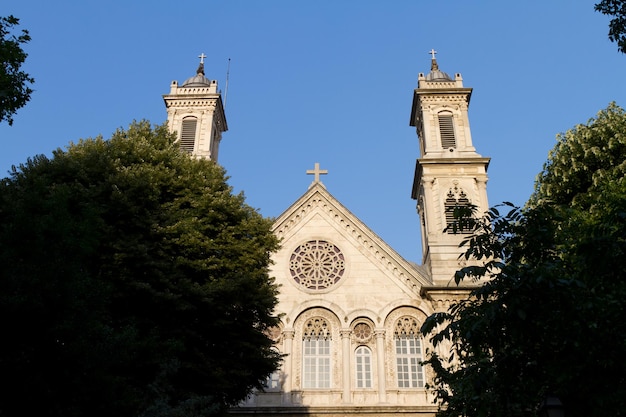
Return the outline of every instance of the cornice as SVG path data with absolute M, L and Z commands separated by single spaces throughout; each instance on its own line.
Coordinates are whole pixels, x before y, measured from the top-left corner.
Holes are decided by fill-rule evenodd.
M 417 159 L 420 166 L 429 165 L 435 165 L 439 166 L 449 164 L 449 165 L 462 164 L 467 164 L 488 166 L 491 158 L 479 156 L 475 157 L 468 156 L 466 157 L 438 157 L 430 158 L 426 157 Z
M 190 99 L 186 99 L 166 100 L 166 107 L 217 107 L 218 100 L 216 98 L 204 99 Z
M 444 102 L 448 103 L 455 102 L 465 102 L 469 101 L 467 94 L 432 94 L 427 95 L 420 95 L 420 103 L 439 103 Z
M 435 311 L 445 311 L 453 304 L 461 300 L 467 299 L 471 291 L 480 287 L 474 285 L 470 286 L 467 286 L 456 286 L 452 287 L 446 286 L 425 286 L 421 288 L 420 295 L 431 302 L 432 306 Z

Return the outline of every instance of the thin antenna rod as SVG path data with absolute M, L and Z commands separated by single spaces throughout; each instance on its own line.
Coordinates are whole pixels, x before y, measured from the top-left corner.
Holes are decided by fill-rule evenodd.
M 227 68 L 226 81 L 224 99 L 224 108 L 226 108 L 226 104 L 228 91 L 229 80 L 230 64 L 231 60 L 232 59 L 228 58 L 228 64 Z

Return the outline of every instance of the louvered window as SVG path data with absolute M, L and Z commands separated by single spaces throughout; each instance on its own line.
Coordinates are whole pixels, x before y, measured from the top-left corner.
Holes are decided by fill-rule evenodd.
M 447 233 L 453 233 L 450 227 L 455 221 L 455 209 L 457 206 L 457 201 L 454 195 L 450 192 L 447 197 L 445 201 L 445 214 L 446 224 L 449 229 Z
M 456 141 L 454 129 L 453 116 L 450 114 L 439 114 L 438 116 L 440 132 L 441 140 L 442 147 L 445 149 L 456 148 Z
M 188 117 L 183 119 L 180 139 L 180 148 L 190 153 L 194 151 L 194 148 L 196 135 L 197 119 L 194 117 Z

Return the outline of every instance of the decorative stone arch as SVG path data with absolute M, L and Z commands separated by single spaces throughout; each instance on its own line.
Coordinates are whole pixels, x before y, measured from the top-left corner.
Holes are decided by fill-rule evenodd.
M 346 317 L 345 320 L 346 323 L 350 323 L 350 325 L 353 325 L 355 320 L 360 319 L 366 319 L 371 321 L 375 327 L 381 320 L 380 316 L 373 311 L 369 309 L 365 308 L 361 308 L 349 312 Z
M 375 346 L 375 339 L 374 335 L 375 329 L 375 323 L 368 317 L 364 316 L 360 316 L 352 320 L 350 324 L 351 334 L 351 341 L 353 345 L 366 345 L 371 348 Z
M 283 321 L 287 324 L 291 324 L 295 328 L 296 321 L 309 310 L 314 309 L 322 309 L 326 310 L 331 314 L 344 326 L 348 323 L 347 315 L 343 309 L 337 304 L 326 300 L 318 299 L 314 299 L 312 300 L 304 301 L 300 304 L 294 307 L 294 309 L 283 317 Z
M 423 298 L 417 299 L 407 299 L 397 300 L 386 305 L 380 311 L 380 317 L 384 317 L 382 321 L 379 325 L 389 331 L 389 323 L 390 317 L 393 318 L 397 311 L 403 309 L 412 309 L 417 311 L 416 314 L 424 320 L 431 314 L 434 313 L 433 305 L 427 300 Z
M 421 341 L 422 353 L 422 359 L 424 356 L 427 344 L 419 331 L 427 316 L 421 309 L 411 306 L 401 306 L 389 312 L 384 321 L 385 336 L 385 348 L 388 366 L 386 366 L 386 372 L 385 379 L 388 387 L 397 387 L 396 350 L 395 343 L 396 333 L 406 336 L 411 332 Z M 424 377 L 428 378 L 430 376 L 426 371 Z
M 401 305 L 391 311 L 386 315 L 384 323 L 384 327 L 388 334 L 393 334 L 397 320 L 404 316 L 408 316 L 415 317 L 420 324 L 424 322 L 428 316 L 424 311 L 416 306 L 410 305 Z
M 320 317 L 326 320 L 329 326 L 332 326 L 332 335 L 339 336 L 339 331 L 342 325 L 338 315 L 334 311 L 319 304 L 315 306 L 311 307 L 305 309 L 298 315 L 294 321 L 293 327 L 296 332 L 296 335 L 300 334 L 304 331 L 303 327 L 308 320 L 315 317 Z M 332 302 L 327 304 L 333 304 Z
M 338 389 L 341 385 L 341 334 L 342 326 L 338 316 L 332 311 L 322 307 L 318 306 L 304 310 L 296 318 L 293 324 L 294 334 L 292 355 L 293 355 L 292 378 L 294 390 L 303 390 L 303 376 L 302 372 L 303 364 L 303 340 L 309 337 L 318 336 L 331 341 L 331 374 L 330 389 Z
M 459 103 L 450 103 L 446 100 L 443 102 L 435 103 L 431 103 L 428 107 L 429 112 L 435 116 L 443 112 L 447 112 L 452 114 L 455 118 L 462 117 L 462 106 L 459 105 Z

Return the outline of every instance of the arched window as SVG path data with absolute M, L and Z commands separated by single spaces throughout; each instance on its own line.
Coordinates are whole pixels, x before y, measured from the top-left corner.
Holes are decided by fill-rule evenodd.
M 303 388 L 330 388 L 331 374 L 331 339 L 330 328 L 326 320 L 320 317 L 310 319 L 305 325 L 303 332 Z
M 441 140 L 441 144 L 443 149 L 456 148 L 456 141 L 454 127 L 453 114 L 446 112 L 438 113 L 439 128 Z
M 420 364 L 422 360 L 422 352 L 421 339 L 419 336 L 419 326 L 416 318 L 405 316 L 399 319 L 396 324 L 394 334 L 396 361 L 397 384 L 399 388 L 419 388 L 424 386 L 423 368 Z
M 444 204 L 445 208 L 446 230 L 448 234 L 463 234 L 472 233 L 472 230 L 465 224 L 455 224 L 459 219 L 454 217 L 457 211 L 470 207 L 470 202 L 463 190 L 456 186 L 448 191 Z
M 180 139 L 180 148 L 192 154 L 194 150 L 196 136 L 197 124 L 197 118 L 193 117 L 187 117 L 183 119 L 182 123 Z
M 372 374 L 371 355 L 371 351 L 368 347 L 364 346 L 360 346 L 356 349 L 355 356 L 356 364 L 355 368 L 356 372 L 356 388 L 372 388 Z

